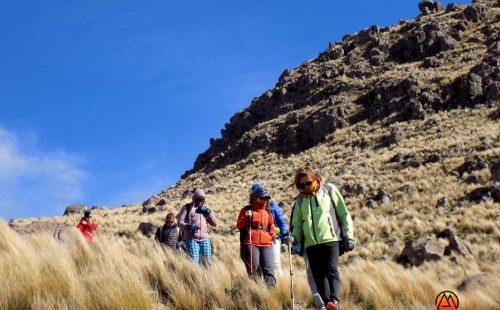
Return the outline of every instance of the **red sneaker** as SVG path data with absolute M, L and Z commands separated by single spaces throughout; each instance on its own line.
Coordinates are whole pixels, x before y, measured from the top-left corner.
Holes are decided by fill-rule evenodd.
M 338 310 L 338 309 L 337 305 L 339 304 L 332 302 L 328 302 L 326 306 L 326 309 L 329 310 Z

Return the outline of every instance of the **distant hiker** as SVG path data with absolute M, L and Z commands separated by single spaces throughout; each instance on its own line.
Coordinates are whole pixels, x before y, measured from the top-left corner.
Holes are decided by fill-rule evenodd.
M 83 218 L 82 218 L 77 226 L 77 227 L 87 239 L 91 242 L 93 241 L 93 233 L 96 229 L 97 231 L 98 226 L 96 223 L 91 221 L 92 215 L 90 211 L 85 211 L 84 214 Z
M 192 202 L 183 206 L 177 216 L 178 225 L 181 229 L 181 233 L 185 247 L 188 253 L 195 262 L 199 264 L 201 259 L 203 263 L 210 261 L 212 256 L 212 246 L 208 230 L 208 225 L 215 226 L 218 224 L 214 214 L 205 204 L 205 193 L 200 189 L 196 189 L 192 196 Z
M 244 261 L 248 275 L 256 275 L 263 276 L 265 282 L 268 287 L 274 287 L 276 284 L 276 279 L 274 273 L 274 256 L 272 246 L 275 235 L 274 219 L 269 205 L 269 201 L 271 197 L 269 191 L 262 187 L 252 192 L 250 199 L 250 205 L 243 207 L 240 212 L 237 221 L 237 227 L 240 231 L 241 251 L 241 257 Z
M 273 249 L 274 261 L 274 273 L 276 280 L 282 275 L 281 260 L 281 256 L 280 252 L 284 252 L 287 251 L 287 241 L 289 234 L 287 224 L 281 209 L 274 201 L 269 201 L 270 207 L 274 219 L 275 233 L 275 238 L 272 245 Z M 251 188 L 251 193 L 258 189 L 262 188 L 261 184 L 255 183 Z
M 179 230 L 180 230 L 175 223 L 175 217 L 173 213 L 169 213 L 166 217 L 164 225 L 158 228 L 155 235 L 157 240 L 161 243 L 169 247 L 174 250 L 179 250 L 179 235 L 180 237 Z
M 292 232 L 294 243 L 298 244 L 304 241 L 304 246 L 314 279 L 319 292 L 328 310 L 339 309 L 340 295 L 340 277 L 338 269 L 338 258 L 345 252 L 352 251 L 354 247 L 353 226 L 352 220 L 339 191 L 333 184 L 323 184 L 322 177 L 312 168 L 307 166 L 297 171 L 293 185 L 298 189 L 299 194 L 296 198 L 292 220 L 293 228 Z

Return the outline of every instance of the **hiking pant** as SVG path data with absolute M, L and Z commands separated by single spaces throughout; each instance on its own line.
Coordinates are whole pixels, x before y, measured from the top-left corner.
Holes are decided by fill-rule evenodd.
M 274 258 L 274 274 L 276 279 L 278 279 L 281 275 L 282 277 L 281 260 L 281 243 L 280 239 L 276 238 L 275 238 L 272 245 Z
M 324 309 L 325 305 L 320 294 L 319 293 L 315 282 L 314 279 L 309 260 L 307 254 L 307 252 L 304 252 L 303 257 L 306 268 L 307 279 L 313 298 L 315 304 L 318 309 Z
M 307 256 L 309 260 L 313 276 L 319 293 L 325 304 L 335 300 L 340 301 L 340 275 L 338 269 L 339 247 L 339 242 L 330 242 L 316 245 L 306 248 Z
M 272 246 L 262 247 L 257 246 L 253 245 L 245 245 L 247 244 L 241 246 L 241 256 L 246 267 L 248 275 L 257 275 L 263 277 L 265 282 L 268 287 L 274 287 L 276 284 L 276 279 L 274 273 L 274 257 L 273 250 Z M 252 260 L 250 260 L 250 250 L 252 254 Z
M 200 258 L 202 258 L 205 262 L 209 262 L 211 259 L 212 254 L 211 247 L 211 243 L 210 239 L 206 239 L 201 241 L 199 241 L 192 239 L 188 239 L 190 240 L 184 240 L 184 243 L 188 253 L 194 261 L 198 264 L 200 263 Z

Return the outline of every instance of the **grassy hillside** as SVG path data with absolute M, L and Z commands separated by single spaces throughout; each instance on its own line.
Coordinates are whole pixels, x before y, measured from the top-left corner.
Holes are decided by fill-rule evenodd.
M 280 204 L 288 219 L 296 191 L 291 185 L 296 170 L 307 163 L 317 168 L 326 181 L 334 183 L 343 194 L 354 221 L 356 249 L 340 258 L 343 309 L 432 309 L 438 292 L 449 290 L 459 293 L 460 309 L 500 309 L 500 190 L 499 186 L 500 144 L 500 81 L 500 9 L 494 0 L 482 0 L 467 9 L 458 8 L 449 12 L 425 16 L 383 29 L 373 27 L 333 44 L 316 58 L 292 70 L 285 71 L 274 88 L 254 100 L 249 108 L 237 113 L 226 126 L 220 139 L 211 140 L 211 147 L 198 158 L 193 169 L 173 186 L 150 198 L 140 205 L 94 210 L 94 218 L 100 226 L 94 244 L 88 244 L 75 229 L 81 215 L 47 218 L 18 219 L 9 223 L 0 223 L 0 273 L 7 286 L 0 291 L 0 308 L 17 309 L 96 309 L 162 309 L 275 309 L 290 308 L 288 275 L 280 279 L 276 289 L 267 290 L 262 282 L 248 279 L 239 256 L 238 234 L 235 225 L 238 212 L 247 203 L 249 186 L 258 181 L 270 189 L 274 200 Z M 190 198 L 193 188 L 203 188 L 207 194 L 207 203 L 219 219 L 219 226 L 210 230 L 216 250 L 213 262 L 206 270 L 195 265 L 182 254 L 175 255 L 136 231 L 141 221 L 161 226 L 168 211 L 176 213 Z M 417 267 L 403 266 L 398 258 L 408 241 L 442 232 L 448 227 L 471 249 L 461 254 L 455 252 Z M 300 257 L 294 257 L 297 304 L 300 309 L 313 306 L 305 275 L 304 264 Z M 282 255 L 284 274 L 288 273 L 288 256 Z M 461 283 L 477 275 L 475 284 Z
M 175 257 L 135 231 L 140 222 L 150 222 L 160 225 L 167 212 L 176 212 L 188 199 L 170 199 L 162 212 L 148 215 L 142 212 L 142 206 L 95 210 L 95 218 L 101 227 L 96 244 L 88 245 L 74 232 L 66 243 L 59 243 L 48 236 L 19 237 L 2 224 L 1 273 L 6 275 L 6 283 L 18 283 L 0 294 L 0 305 L 31 305 L 51 307 L 55 303 L 65 305 L 96 303 L 105 309 L 109 305 L 144 308 L 219 308 L 232 309 L 250 307 L 277 309 L 289 306 L 287 278 L 282 278 L 277 289 L 267 291 L 262 284 L 248 280 L 238 256 L 238 240 L 234 228 L 237 212 L 246 203 L 248 187 L 254 182 L 261 182 L 270 188 L 276 201 L 285 203 L 284 210 L 288 215 L 295 191 L 289 188 L 295 169 L 307 162 L 319 168 L 325 178 L 343 188 L 357 184 L 365 188 L 365 195 L 351 195 L 346 200 L 354 218 L 357 249 L 341 258 L 342 292 L 348 309 L 398 309 L 411 306 L 415 309 L 430 309 L 436 295 L 443 290 L 455 290 L 467 278 L 483 272 L 492 276 L 487 285 L 458 292 L 462 308 L 467 309 L 495 309 L 500 305 L 500 269 L 498 258 L 500 251 L 500 204 L 490 199 L 478 202 L 460 201 L 476 187 L 491 184 L 489 169 L 473 171 L 482 184 L 468 184 L 463 181 L 469 174 L 459 177 L 452 171 L 462 165 L 466 156 L 476 155 L 488 161 L 498 160 L 500 156 L 499 123 L 489 118 L 492 108 L 442 112 L 427 120 L 395 124 L 409 133 L 407 138 L 388 148 L 378 146 L 391 130 L 379 125 L 361 124 L 338 131 L 324 144 L 301 154 L 285 158 L 273 153 L 255 153 L 247 160 L 208 174 L 193 174 L 162 194 L 181 193 L 194 187 L 203 187 L 209 192 L 208 203 L 220 219 L 221 225 L 212 231 L 217 256 L 207 272 L 196 267 L 188 260 Z M 393 262 L 407 239 L 440 231 L 448 225 L 471 247 L 472 256 L 456 256 L 407 269 Z M 298 301 L 302 307 L 312 306 L 301 258 L 293 258 L 296 271 Z M 405 167 L 390 161 L 397 153 L 422 158 L 429 154 L 437 154 L 442 158 L 439 162 L 424 164 L 417 168 Z M 74 226 L 79 220 L 79 214 L 67 217 L 16 220 L 13 225 L 28 225 L 32 222 L 63 223 Z M 389 202 L 369 208 L 365 206 L 366 198 L 382 187 L 393 195 Z M 447 197 L 447 204 L 437 209 L 436 204 L 440 197 Z M 132 238 L 114 237 L 117 232 L 130 232 Z M 351 264 L 347 261 L 355 255 L 363 258 Z M 357 146 L 361 139 L 371 146 L 362 148 Z M 485 137 L 491 147 L 485 149 L 481 137 Z

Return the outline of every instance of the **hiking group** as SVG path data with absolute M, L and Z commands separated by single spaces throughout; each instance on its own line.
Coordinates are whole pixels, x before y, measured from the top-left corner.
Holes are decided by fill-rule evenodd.
M 324 183 L 320 175 L 312 167 L 306 166 L 297 171 L 293 184 L 298 192 L 290 216 L 290 228 L 288 227 L 281 208 L 271 200 L 271 192 L 260 184 L 251 185 L 249 196 L 249 203 L 240 210 L 236 223 L 237 228 L 240 232 L 240 256 L 250 277 L 255 278 L 262 278 L 268 287 L 275 287 L 277 279 L 282 275 L 280 252 L 288 251 L 289 255 L 298 255 L 303 257 L 306 268 L 307 280 L 313 296 L 314 302 L 318 309 L 340 310 L 340 276 L 338 266 L 339 256 L 354 249 L 353 223 L 342 196 L 334 184 Z M 197 188 L 193 193 L 191 202 L 183 206 L 175 217 L 173 213 L 166 215 L 165 224 L 156 230 L 156 240 L 175 251 L 184 249 L 196 264 L 206 264 L 212 260 L 213 247 L 209 233 L 209 226 L 217 226 L 217 217 L 205 204 L 205 192 Z M 87 211 L 78 226 L 84 235 L 91 241 L 93 232 L 98 226 L 90 221 L 91 213 Z M 293 281 L 292 265 L 290 261 L 290 274 Z M 292 302 L 293 307 L 293 282 L 291 282 Z

